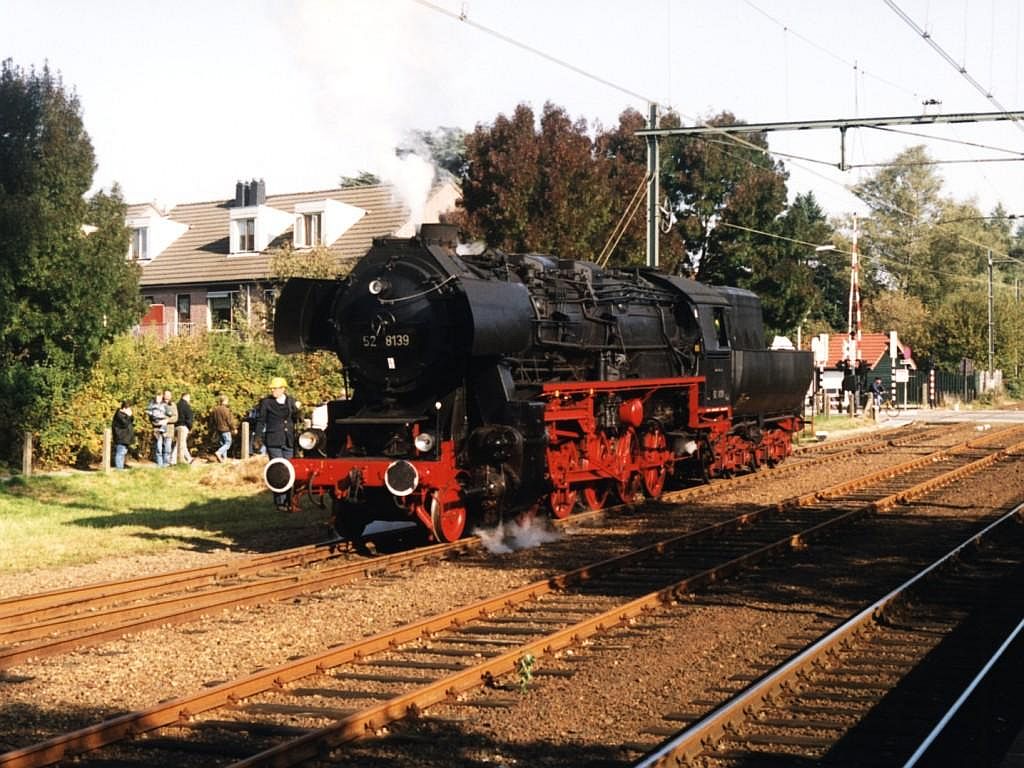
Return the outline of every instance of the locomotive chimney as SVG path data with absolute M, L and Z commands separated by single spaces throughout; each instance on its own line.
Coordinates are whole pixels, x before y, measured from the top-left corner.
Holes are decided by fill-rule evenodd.
M 458 243 L 458 227 L 454 225 L 434 223 L 423 223 L 420 228 L 419 236 L 422 243 L 427 246 L 434 245 L 438 245 L 452 251 L 454 251 Z

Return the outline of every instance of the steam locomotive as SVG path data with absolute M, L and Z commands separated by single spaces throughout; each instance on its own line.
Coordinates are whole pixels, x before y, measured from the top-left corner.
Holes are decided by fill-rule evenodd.
M 593 263 L 492 250 L 471 257 L 457 253 L 455 227 L 423 224 L 418 238 L 379 238 L 346 278 L 337 280 L 290 279 L 276 305 L 275 346 L 280 354 L 322 349 L 335 351 L 342 362 L 348 396 L 328 403 L 326 427 L 301 434 L 302 458 L 271 460 L 264 472 L 265 484 L 277 493 L 292 492 L 293 509 L 304 493 L 331 504 L 337 532 L 356 541 L 371 520 L 418 521 L 438 542 L 459 539 L 473 523 L 487 525 L 524 512 L 566 517 L 578 506 L 599 509 L 611 498 L 629 503 L 643 497 L 658 497 L 670 479 L 709 478 L 780 461 L 790 454 L 813 369 L 810 352 L 766 350 L 760 301 L 753 293 L 739 288 L 710 286 L 645 268 L 603 269 Z

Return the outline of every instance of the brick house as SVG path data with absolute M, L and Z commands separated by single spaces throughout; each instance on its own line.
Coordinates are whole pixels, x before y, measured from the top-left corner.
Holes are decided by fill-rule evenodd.
M 380 185 L 267 196 L 264 181 L 237 182 L 233 199 L 177 205 L 164 213 L 151 204 L 130 205 L 125 220 L 132 234 L 128 256 L 141 266 L 140 290 L 150 307 L 136 331 L 154 334 L 161 338 L 230 328 L 235 314 L 274 299 L 270 272 L 271 252 L 286 245 L 298 250 L 325 247 L 341 274 L 370 248 L 373 238 L 383 236 L 412 236 L 421 222 L 437 222 L 439 214 L 453 209 L 461 193 L 455 182 L 443 181 L 432 188 L 419 221 L 413 221 L 408 207 L 398 199 L 392 186 Z

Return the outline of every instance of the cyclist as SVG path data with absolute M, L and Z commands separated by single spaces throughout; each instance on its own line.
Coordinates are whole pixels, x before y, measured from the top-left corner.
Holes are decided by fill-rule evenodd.
M 875 377 L 874 381 L 870 384 L 870 391 L 876 411 L 880 409 L 883 401 L 883 389 L 881 380 L 879 377 Z

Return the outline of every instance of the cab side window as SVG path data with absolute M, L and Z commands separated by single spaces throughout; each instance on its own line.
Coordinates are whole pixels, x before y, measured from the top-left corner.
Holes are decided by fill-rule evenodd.
M 729 348 L 729 339 L 726 324 L 725 308 L 715 308 L 713 311 L 713 322 L 717 341 L 719 348 Z

